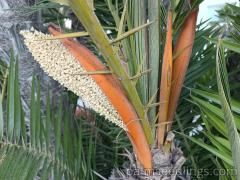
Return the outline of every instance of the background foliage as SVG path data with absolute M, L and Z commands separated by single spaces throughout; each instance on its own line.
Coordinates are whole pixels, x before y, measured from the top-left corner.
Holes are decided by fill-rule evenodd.
M 18 59 L 12 55 L 9 67 L 0 61 L 0 85 L 1 89 L 0 108 L 0 130 L 1 144 L 0 153 L 1 159 L 0 178 L 7 179 L 32 179 L 37 176 L 47 179 L 49 177 L 56 179 L 63 177 L 67 179 L 97 179 L 109 176 L 113 167 L 120 167 L 126 159 L 122 154 L 131 145 L 120 129 L 108 123 L 101 117 L 93 112 L 89 116 L 78 119 L 74 117 L 73 112 L 77 97 L 68 91 L 64 92 L 61 97 L 55 97 L 54 101 L 50 103 L 51 90 L 45 95 L 47 103 L 46 108 L 41 105 L 39 82 L 34 75 L 32 82 L 31 113 L 30 122 L 25 122 L 24 113 L 22 109 L 18 80 Z M 238 134 L 240 127 L 239 77 L 240 29 L 239 7 L 232 5 L 226 5 L 219 13 L 219 22 L 202 22 L 198 25 L 191 59 L 175 118 L 173 129 L 177 136 L 177 143 L 184 151 L 187 159 L 184 168 L 191 171 L 193 179 L 235 179 L 234 175 L 220 176 L 211 173 L 215 169 L 226 169 L 239 168 L 239 164 L 233 163 L 232 141 L 229 137 L 225 120 L 234 119 L 232 123 L 236 128 Z M 157 101 L 154 95 L 158 89 L 159 77 L 153 74 L 158 74 L 161 67 L 161 61 L 157 63 L 158 59 L 162 60 L 166 23 L 166 4 L 159 0 L 158 7 L 160 21 L 126 38 L 120 43 L 115 44 L 117 50 L 120 51 L 122 63 L 129 66 L 129 74 L 133 77 L 140 74 L 140 78 L 137 78 L 136 85 L 141 101 L 145 106 L 152 105 L 149 111 L 149 120 L 154 121 L 156 114 L 155 109 Z M 156 18 L 150 13 L 156 8 L 149 2 L 133 0 L 128 2 L 124 0 L 94 1 L 95 12 L 101 23 L 103 29 L 107 32 L 110 39 L 120 38 L 119 32 L 127 32 L 146 23 L 147 16 L 150 20 Z M 18 10 L 31 14 L 37 11 L 42 12 L 44 22 L 54 22 L 68 31 L 82 31 L 83 27 L 68 7 L 44 0 L 30 7 L 23 7 Z M 174 38 L 177 34 L 185 17 L 190 10 L 186 1 L 180 1 L 175 6 Z M 221 72 L 225 79 L 229 79 L 229 83 L 220 82 L 225 91 L 219 95 L 216 72 L 216 63 L 220 64 Z M 97 51 L 90 38 L 78 38 L 82 43 L 86 44 L 104 61 Z M 221 100 L 224 94 L 228 96 L 227 104 L 230 109 L 228 118 L 223 115 L 228 113 L 221 109 L 223 104 Z M 218 55 L 216 44 L 220 34 L 221 36 L 221 45 L 224 50 L 221 54 L 222 61 L 216 61 Z M 67 18 L 72 20 L 72 30 L 66 29 L 63 21 Z M 125 17 L 126 24 L 123 28 L 121 21 L 125 8 L 129 10 Z M 159 57 L 149 64 L 150 56 Z M 143 72 L 152 68 L 152 75 Z M 151 32 L 150 37 L 146 36 L 147 31 Z M 161 27 L 155 32 L 154 26 Z M 145 46 L 144 42 L 149 42 L 149 47 Z M 195 6 L 201 2 L 195 0 Z M 141 11 L 148 7 L 148 12 Z M 153 100 L 149 105 L 149 100 L 153 98 Z M 201 172 L 206 169 L 208 173 Z

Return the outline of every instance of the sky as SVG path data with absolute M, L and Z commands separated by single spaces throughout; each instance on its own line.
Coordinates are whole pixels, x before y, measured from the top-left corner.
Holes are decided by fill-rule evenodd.
M 198 21 L 205 20 L 209 19 L 210 18 L 214 20 L 215 18 L 216 20 L 216 14 L 215 10 L 217 10 L 223 6 L 224 6 L 225 3 L 239 3 L 239 0 L 205 0 L 201 3 L 199 12 Z

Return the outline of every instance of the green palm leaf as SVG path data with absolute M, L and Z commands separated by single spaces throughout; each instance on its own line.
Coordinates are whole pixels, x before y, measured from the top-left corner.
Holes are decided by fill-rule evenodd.
M 229 141 L 230 141 L 234 166 L 236 169 L 236 173 L 240 175 L 240 158 L 239 154 L 240 146 L 240 140 L 236 125 L 234 121 L 234 119 L 231 108 L 230 99 L 230 91 L 227 74 L 225 58 L 224 54 L 224 50 L 220 39 L 217 46 L 217 56 L 216 60 L 217 68 L 216 66 L 217 76 L 218 88 L 220 96 L 222 109 L 224 113 L 226 126 L 228 130 Z M 240 179 L 239 175 L 238 177 L 237 175 L 237 179 Z

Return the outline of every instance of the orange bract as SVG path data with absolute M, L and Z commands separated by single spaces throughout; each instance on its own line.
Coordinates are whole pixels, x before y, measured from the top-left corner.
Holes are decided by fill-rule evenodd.
M 198 10 L 195 10 L 189 14 L 186 19 L 184 23 L 181 31 L 177 40 L 176 45 L 174 50 L 174 54 L 179 54 L 175 60 L 174 61 L 173 66 L 172 85 L 170 99 L 169 104 L 168 117 L 168 121 L 172 122 L 177 108 L 178 100 L 179 99 L 184 80 L 189 62 L 191 56 L 193 44 L 195 36 L 196 23 L 197 19 Z M 168 130 L 170 130 L 171 129 L 171 125 L 172 123 L 171 122 L 168 126 Z
M 159 110 L 158 127 L 157 134 L 158 144 L 159 148 L 163 143 L 166 129 L 166 124 L 168 120 L 167 117 L 168 108 L 170 92 L 171 88 L 172 68 L 172 12 L 170 9 L 168 13 L 167 32 L 165 46 L 163 58 L 162 69 L 161 79 L 160 88 L 160 103 Z
M 108 98 L 119 114 L 122 119 L 128 130 L 127 133 L 131 141 L 138 158 L 138 159 L 145 169 L 152 169 L 152 158 L 150 149 L 148 144 L 142 127 L 139 119 L 133 107 L 127 98 L 121 85 L 118 79 L 114 75 L 110 74 L 96 74 L 94 75 L 89 75 L 93 78 L 100 88 Z M 85 47 L 80 44 L 72 39 L 68 38 L 65 38 L 60 40 L 63 44 L 78 61 L 81 65 L 87 71 L 103 71 L 107 70 L 107 69 L 94 54 Z M 61 34 L 58 28 L 53 25 L 49 26 L 49 31 L 52 35 L 56 36 Z

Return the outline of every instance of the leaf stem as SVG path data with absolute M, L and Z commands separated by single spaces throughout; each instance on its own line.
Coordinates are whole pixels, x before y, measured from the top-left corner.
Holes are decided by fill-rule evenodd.
M 109 39 L 103 29 L 98 19 L 95 14 L 91 9 L 88 4 L 86 0 L 73 0 L 69 2 L 70 6 L 87 31 L 94 42 L 105 59 L 109 66 L 112 71 L 116 74 L 119 79 L 122 79 L 121 82 L 127 94 L 127 95 L 134 107 L 141 120 L 145 134 L 147 138 L 149 144 L 152 144 L 153 140 L 151 129 L 146 115 L 144 109 L 144 107 L 137 92 L 137 91 L 132 82 L 129 78 L 128 75 L 122 66 L 121 61 L 119 57 L 115 52 L 111 44 Z

